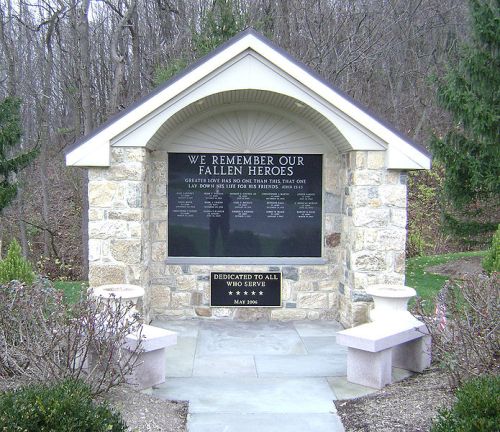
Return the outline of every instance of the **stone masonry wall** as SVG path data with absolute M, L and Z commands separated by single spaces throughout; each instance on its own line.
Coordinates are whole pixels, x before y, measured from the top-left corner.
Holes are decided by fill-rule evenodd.
M 167 265 L 167 151 L 150 152 L 143 148 L 112 148 L 110 168 L 89 168 L 89 280 L 91 286 L 113 283 L 130 283 L 143 285 L 146 290 L 144 305 L 149 318 L 159 317 L 170 318 L 209 317 L 248 320 L 264 319 L 283 320 L 306 319 L 338 319 L 347 327 L 367 322 L 371 299 L 364 291 L 368 285 L 381 283 L 404 284 L 406 221 L 406 173 L 386 170 L 384 164 L 385 152 L 352 152 L 343 155 L 329 154 L 324 156 L 324 190 L 323 253 L 326 263 L 319 265 Z M 209 276 L 211 271 L 227 271 L 254 272 L 281 271 L 283 275 L 282 308 L 209 308 L 210 296 Z
M 90 168 L 88 172 L 89 183 L 88 187 L 89 207 L 89 282 L 91 287 L 114 283 L 148 284 L 148 266 L 149 210 L 145 204 L 147 184 L 146 179 L 146 170 L 147 150 L 143 148 L 117 148 L 111 147 L 111 166 L 107 168 Z
M 364 292 L 368 285 L 385 283 L 392 284 L 404 284 L 406 227 L 406 205 L 407 201 L 406 186 L 406 172 L 386 170 L 384 160 L 386 152 L 369 152 L 357 151 L 342 156 L 344 190 L 342 239 L 343 255 L 343 275 L 338 287 L 339 299 L 340 321 L 348 327 L 367 322 L 372 299 Z
M 338 319 L 338 285 L 341 272 L 341 238 L 342 216 L 340 171 L 341 157 L 334 154 L 324 156 L 324 257 L 328 258 L 325 265 L 258 265 L 169 265 L 165 263 L 167 256 L 167 151 L 153 151 L 150 160 L 151 181 L 149 192 L 151 240 L 150 291 L 149 304 L 151 317 L 223 317 L 243 320 L 264 319 L 282 320 L 303 319 Z M 283 308 L 210 308 L 210 292 L 209 279 L 211 271 L 265 272 L 270 271 L 281 271 L 283 275 L 282 296 Z

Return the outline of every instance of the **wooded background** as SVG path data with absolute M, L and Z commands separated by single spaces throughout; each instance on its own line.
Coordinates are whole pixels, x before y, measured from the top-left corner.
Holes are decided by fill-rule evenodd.
M 0 217 L 0 238 L 5 246 L 14 237 L 19 239 L 24 252 L 44 272 L 51 276 L 82 277 L 82 213 L 85 190 L 85 170 L 64 167 L 64 148 L 152 89 L 166 76 L 205 53 L 211 42 L 218 42 L 213 31 L 214 25 L 219 26 L 218 37 L 249 26 L 256 28 L 285 50 L 416 141 L 426 146 L 432 133 L 439 136 L 450 127 L 450 118 L 437 104 L 431 76 L 441 76 L 457 55 L 457 48 L 469 38 L 467 1 L 457 0 L 106 0 L 0 0 L 0 100 L 9 95 L 21 98 L 23 125 L 22 150 L 39 146 L 40 152 L 34 163 L 18 174 L 21 185 L 17 199 Z M 438 168 L 430 172 L 410 176 L 410 205 L 408 253 L 441 252 L 457 246 L 439 228 L 439 187 L 442 179 Z M 231 29 L 220 13 L 220 4 L 232 11 Z

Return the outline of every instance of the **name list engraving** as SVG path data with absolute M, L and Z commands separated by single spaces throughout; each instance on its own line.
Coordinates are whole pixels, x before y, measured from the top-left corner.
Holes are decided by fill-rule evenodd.
M 193 154 L 189 153 L 170 153 L 168 172 L 168 254 L 173 257 L 187 256 L 200 257 L 321 257 L 322 193 L 322 155 Z

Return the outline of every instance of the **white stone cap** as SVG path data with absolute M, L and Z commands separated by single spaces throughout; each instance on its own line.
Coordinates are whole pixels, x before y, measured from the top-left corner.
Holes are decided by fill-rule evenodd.
M 385 322 L 376 322 L 365 324 L 341 331 L 336 333 L 336 340 L 337 344 L 371 352 L 378 352 L 418 338 L 428 334 L 427 326 L 413 317 L 409 319 L 395 323 Z
M 142 341 L 141 346 L 141 350 L 145 352 L 153 351 L 177 344 L 177 333 L 173 331 L 167 330 L 149 325 L 144 324 L 135 332 L 130 334 L 125 337 L 125 349 L 133 350 L 137 347 L 140 341 Z
M 379 284 L 377 285 L 371 285 L 366 288 L 366 293 L 370 295 L 375 296 L 393 298 L 401 298 L 412 297 L 416 296 L 416 292 L 413 288 L 402 285 Z
M 110 298 L 112 297 L 126 299 L 133 299 L 138 298 L 144 296 L 145 292 L 141 286 L 129 284 L 110 284 L 106 285 L 103 285 L 90 289 L 95 296 L 99 296 L 105 298 Z

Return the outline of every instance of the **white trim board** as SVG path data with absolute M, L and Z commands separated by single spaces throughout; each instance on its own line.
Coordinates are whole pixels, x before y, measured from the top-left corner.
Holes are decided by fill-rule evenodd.
M 347 145 L 339 150 L 343 152 L 353 150 L 386 150 L 386 167 L 390 169 L 429 169 L 431 163 L 429 154 L 414 143 L 364 110 L 348 97 L 327 83 L 306 67 L 292 58 L 252 29 L 241 33 L 198 63 L 118 115 L 73 146 L 66 152 L 66 164 L 73 166 L 110 166 L 110 145 L 144 147 L 149 143 L 167 120 L 186 107 L 214 94 L 230 91 L 251 89 L 279 93 L 296 100 L 324 116 L 343 136 Z

